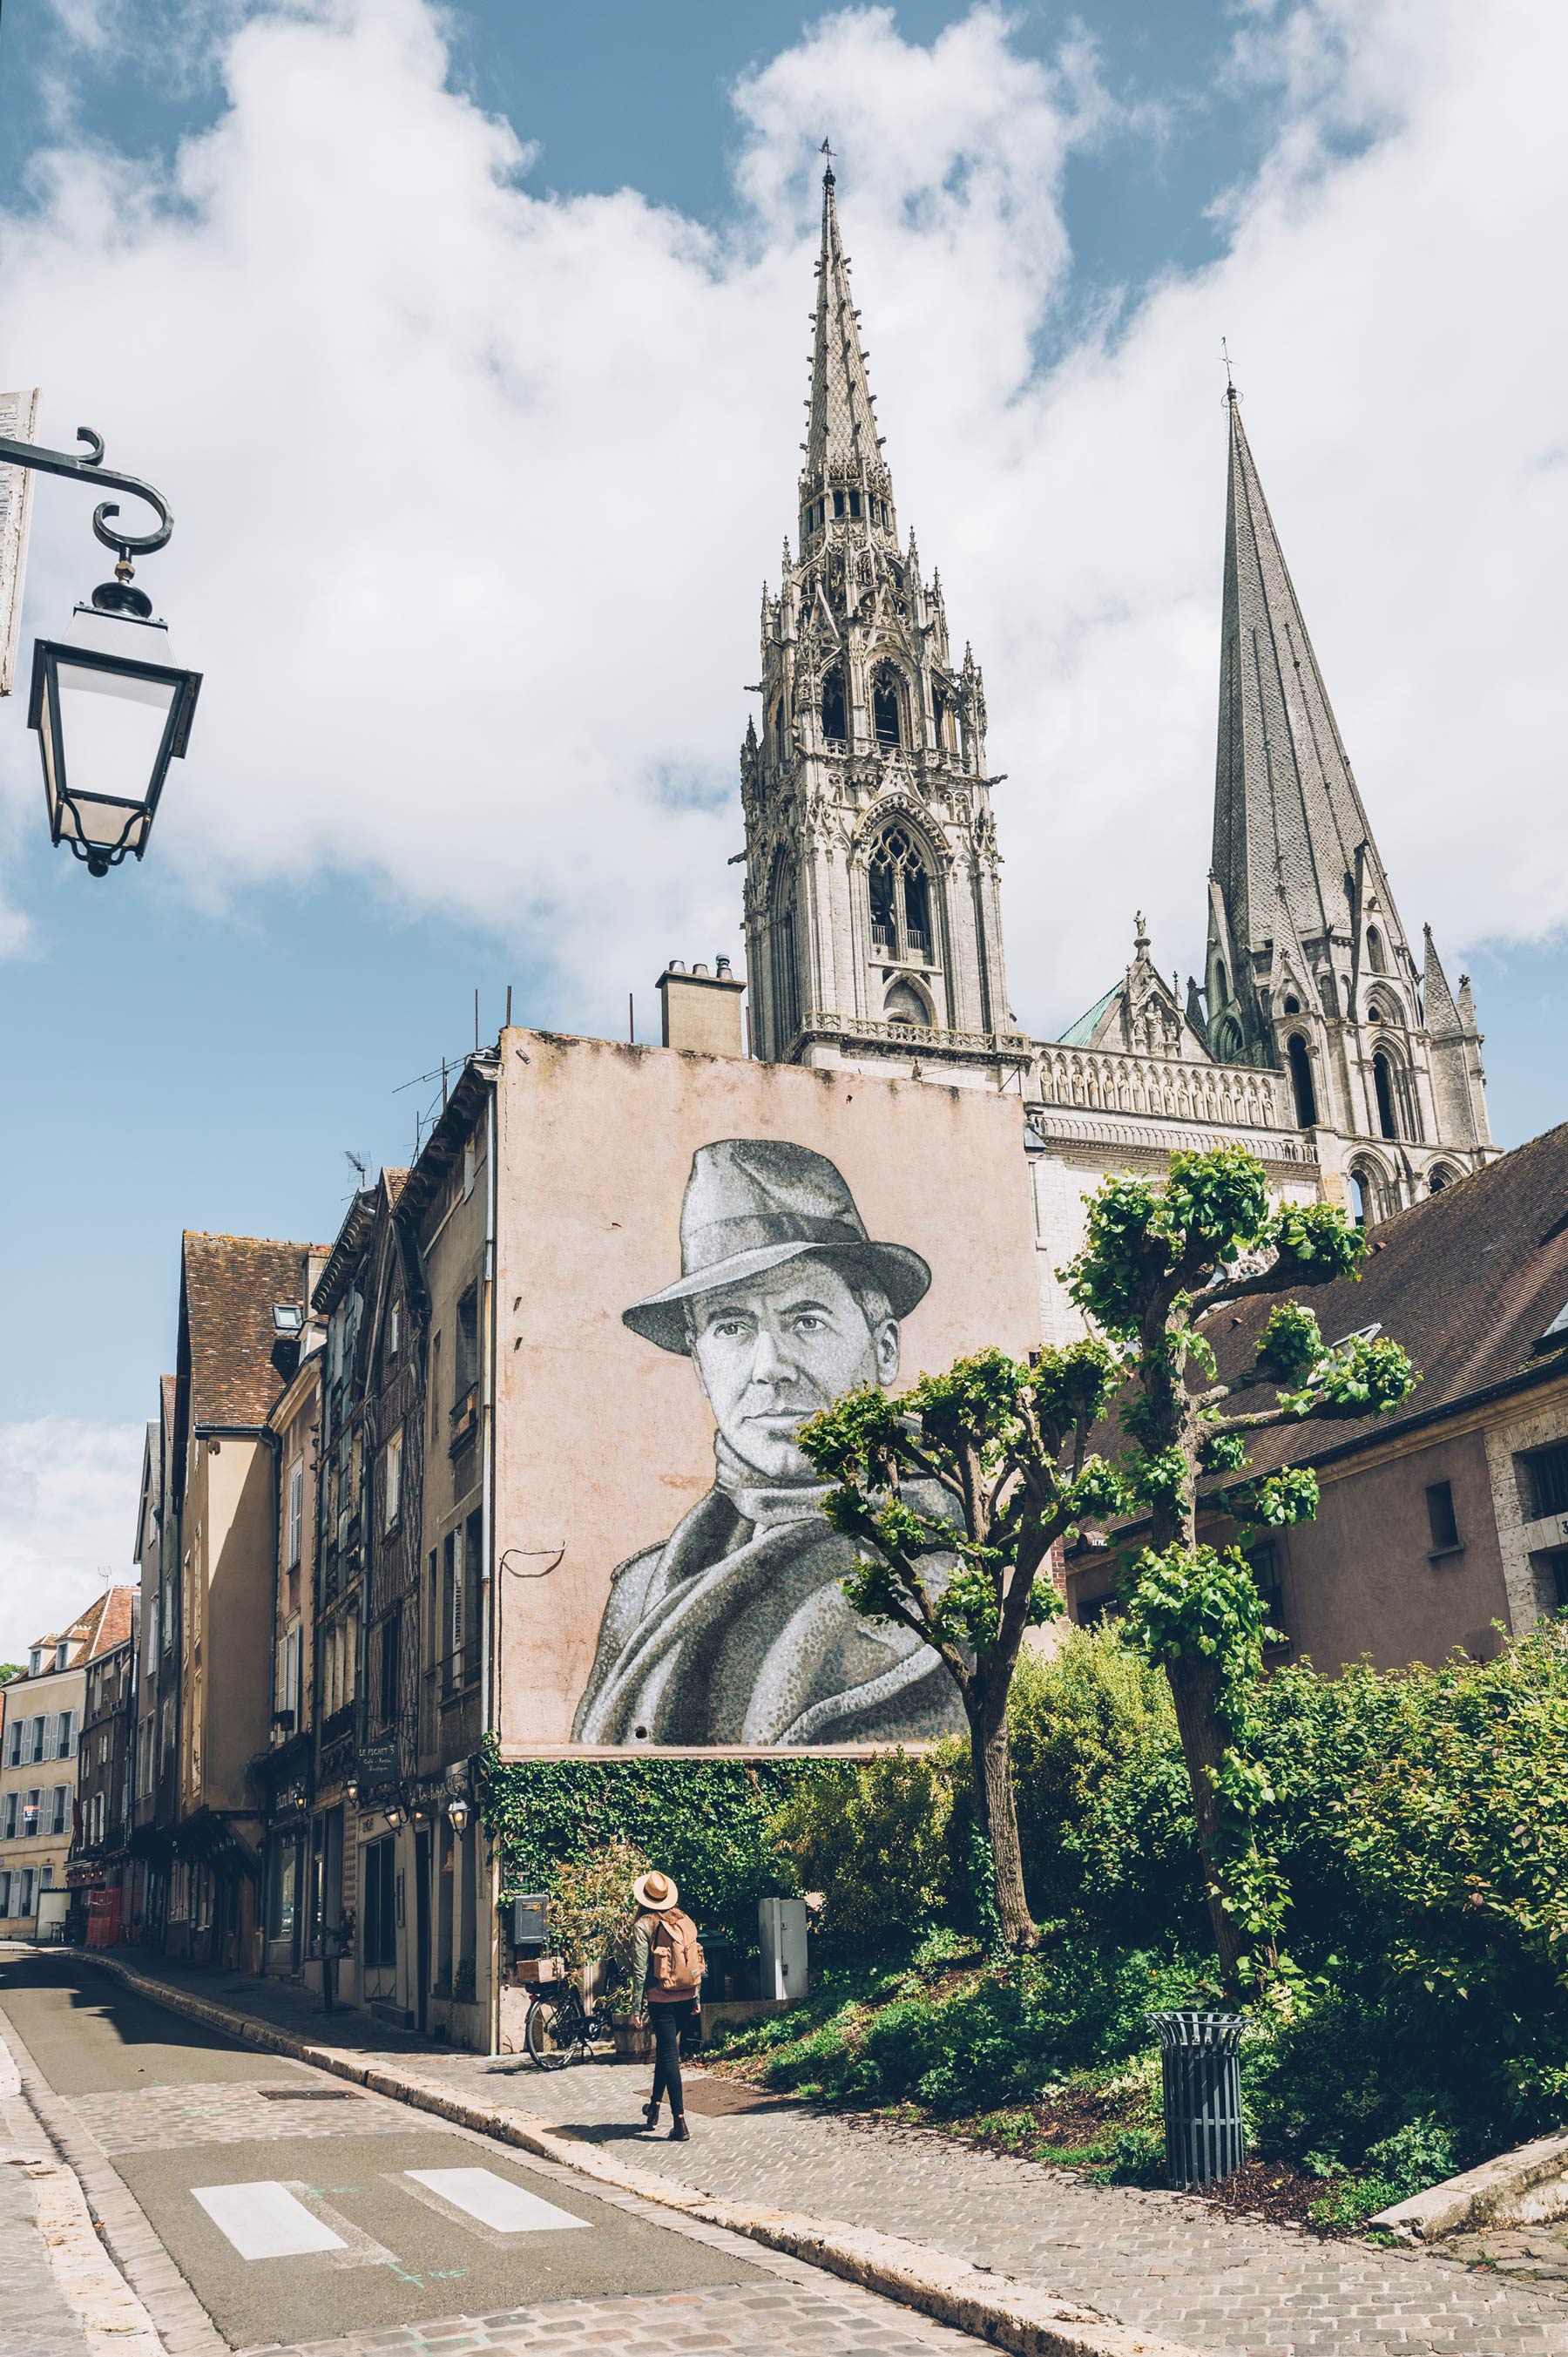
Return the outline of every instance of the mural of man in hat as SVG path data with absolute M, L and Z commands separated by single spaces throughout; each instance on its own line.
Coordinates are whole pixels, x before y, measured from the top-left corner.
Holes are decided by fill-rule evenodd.
M 934 1652 L 902 1629 L 864 1621 L 846 1603 L 840 1584 L 854 1564 L 853 1544 L 831 1529 L 821 1510 L 827 1491 L 795 1444 L 799 1424 L 856 1385 L 893 1383 L 899 1366 L 900 1324 L 929 1290 L 930 1268 L 912 1249 L 871 1239 L 840 1170 L 817 1151 L 781 1140 L 728 1139 L 697 1149 L 682 1201 L 681 1278 L 623 1311 L 624 1323 L 661 1349 L 688 1357 L 716 1421 L 714 1484 L 667 1540 L 631 1557 L 615 1571 L 591 1680 L 577 1710 L 574 1737 L 590 1743 L 807 1745 L 931 1738 L 962 1727 L 957 1694 Z M 943 1511 L 934 1487 L 927 1510 Z

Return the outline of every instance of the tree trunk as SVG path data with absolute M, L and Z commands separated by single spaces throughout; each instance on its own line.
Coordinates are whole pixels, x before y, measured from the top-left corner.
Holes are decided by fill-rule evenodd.
M 1222 1760 L 1224 1745 L 1216 1703 L 1218 1671 L 1212 1661 L 1201 1657 L 1165 1663 L 1190 1786 L 1206 1893 L 1226 1996 L 1233 2003 L 1239 1999 L 1242 1938 L 1224 1902 L 1226 1877 L 1219 1853 L 1218 1838 L 1220 1811 L 1214 1781 Z
M 972 1769 L 977 1821 L 993 1861 L 996 1902 L 1003 1936 L 1009 1948 L 1032 1947 L 1036 1943 L 1036 1931 L 1025 1891 L 1015 1798 L 1011 1781 L 1006 1708 L 1010 1673 L 998 1678 L 993 1690 L 977 1678 L 969 1698 Z

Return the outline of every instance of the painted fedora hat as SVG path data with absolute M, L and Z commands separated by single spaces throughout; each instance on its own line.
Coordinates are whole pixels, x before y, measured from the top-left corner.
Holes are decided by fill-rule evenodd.
M 886 1295 L 892 1315 L 902 1319 L 928 1291 L 932 1273 L 922 1256 L 906 1246 L 871 1240 L 840 1170 L 824 1155 L 789 1141 L 732 1138 L 705 1146 L 696 1151 L 683 1198 L 681 1223 L 682 1275 L 676 1282 L 624 1310 L 624 1324 L 669 1351 L 690 1353 L 684 1306 L 688 1300 L 755 1277 L 808 1254 L 827 1256 L 869 1275 Z

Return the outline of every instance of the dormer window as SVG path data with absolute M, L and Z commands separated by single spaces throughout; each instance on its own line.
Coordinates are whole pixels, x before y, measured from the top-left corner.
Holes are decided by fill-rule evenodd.
M 31 1649 L 29 1659 L 29 1674 L 36 1676 L 41 1674 L 43 1656 L 43 1650 L 40 1646 Z
M 295 1338 L 303 1331 L 305 1316 L 303 1305 L 296 1303 L 278 1303 L 274 1305 L 272 1314 L 274 1331 L 281 1338 Z
M 55 1653 L 55 1666 L 57 1670 L 62 1670 L 68 1666 L 70 1647 L 69 1641 L 63 1640 L 57 1644 Z

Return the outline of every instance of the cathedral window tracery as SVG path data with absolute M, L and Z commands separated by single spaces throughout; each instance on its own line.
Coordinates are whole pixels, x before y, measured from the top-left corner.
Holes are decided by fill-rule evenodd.
M 930 880 L 924 860 L 907 830 L 896 825 L 886 829 L 875 846 L 867 870 L 873 954 L 899 962 L 929 962 L 932 951 Z
M 1396 1112 L 1395 1079 L 1391 1057 L 1386 1050 L 1380 1049 L 1373 1056 L 1374 1090 L 1380 1135 L 1387 1139 L 1397 1139 L 1400 1134 Z
M 835 665 L 827 672 L 822 683 L 821 705 L 823 734 L 830 741 L 843 742 L 847 737 L 843 673 Z
M 873 705 L 874 736 L 878 746 L 895 748 L 903 743 L 901 680 L 892 665 L 879 666 L 873 678 Z

